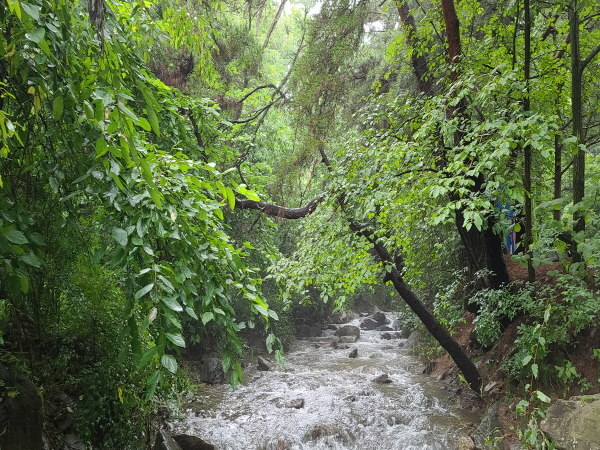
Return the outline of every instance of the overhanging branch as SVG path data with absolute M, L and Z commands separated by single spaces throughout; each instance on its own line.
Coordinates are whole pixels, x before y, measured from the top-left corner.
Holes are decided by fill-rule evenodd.
M 305 207 L 295 208 L 288 208 L 272 204 L 265 202 L 246 199 L 240 199 L 236 198 L 235 209 L 250 209 L 257 210 L 268 216 L 277 217 L 288 219 L 300 219 L 306 217 L 316 210 L 319 203 L 323 200 L 322 195 L 310 201 Z

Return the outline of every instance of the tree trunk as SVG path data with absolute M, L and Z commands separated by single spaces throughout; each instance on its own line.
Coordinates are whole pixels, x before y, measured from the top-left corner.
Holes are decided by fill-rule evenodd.
M 474 282 L 476 289 L 489 288 L 495 289 L 510 281 L 503 256 L 501 236 L 494 234 L 493 229 L 495 222 L 493 217 L 489 218 L 481 229 L 472 226 L 468 231 L 464 226 L 463 210 L 457 210 L 455 220 L 456 226 L 467 254 L 469 274 L 469 279 Z M 451 66 L 451 83 L 458 81 L 459 73 L 457 66 L 460 60 L 462 50 L 460 36 L 459 22 L 453 0 L 442 0 L 442 7 L 448 42 L 449 62 Z M 455 107 L 448 107 L 446 114 L 448 118 L 465 116 L 466 104 L 463 98 Z M 473 179 L 474 183 L 471 189 L 473 193 L 479 192 L 483 189 L 484 181 L 482 174 Z M 464 132 L 457 131 L 454 136 L 454 145 L 457 146 L 461 144 L 464 138 Z M 476 273 L 483 270 L 488 272 L 485 277 L 476 277 Z
M 570 35 L 571 47 L 571 74 L 572 90 L 571 94 L 573 131 L 573 135 L 576 139 L 577 146 L 583 143 L 582 102 L 582 76 L 580 52 L 579 39 L 579 16 L 577 10 L 578 2 L 574 1 L 572 6 L 569 7 Z M 585 194 L 585 151 L 579 147 L 573 161 L 573 204 L 576 205 L 582 201 Z M 574 219 L 573 228 L 574 234 L 581 232 L 585 232 L 585 213 L 581 209 L 572 214 Z M 574 248 L 572 248 L 573 262 L 583 262 L 582 256 L 577 250 L 577 244 L 574 244 Z M 576 242 L 577 238 L 572 241 Z
M 524 149 L 524 176 L 525 200 L 525 218 L 524 251 L 530 256 L 527 260 L 528 274 L 528 282 L 535 282 L 535 272 L 532 259 L 533 255 L 531 248 L 533 241 L 533 231 L 532 182 L 531 177 L 532 149 L 531 145 L 526 145 Z M 525 20 L 524 29 L 524 75 L 526 87 L 525 96 L 523 100 L 523 108 L 526 115 L 531 111 L 530 89 L 531 49 L 531 15 L 530 0 L 524 0 L 524 16 Z

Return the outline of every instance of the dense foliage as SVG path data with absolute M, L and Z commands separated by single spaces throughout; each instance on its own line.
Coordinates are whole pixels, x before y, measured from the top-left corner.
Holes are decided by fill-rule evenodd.
M 292 312 L 299 304 L 345 308 L 356 294 L 388 282 L 409 284 L 440 325 L 453 331 L 462 322 L 464 309 L 475 311 L 478 343 L 492 347 L 503 331 L 497 319 L 523 317 L 514 353 L 504 366 L 514 380 L 529 380 L 532 402 L 546 398 L 532 381 L 559 379 L 569 385 L 589 386 L 562 352 L 560 360 L 549 358 L 551 346 L 569 343 L 597 321 L 600 207 L 598 203 L 600 25 L 596 1 L 524 2 L 450 1 L 415 3 L 402 1 L 244 2 L 131 1 L 9 0 L 0 6 L 0 256 L 0 313 L 5 353 L 19 354 L 34 379 L 46 389 L 63 382 L 60 367 L 78 368 L 65 383 L 75 396 L 91 385 L 97 395 L 81 398 L 80 433 L 91 445 L 112 448 L 103 432 L 117 422 L 130 432 L 129 441 L 140 439 L 150 407 L 146 401 L 170 389 L 182 352 L 197 344 L 219 354 L 234 386 L 241 378 L 242 328 L 255 329 L 281 359 L 281 339 L 293 335 Z M 529 267 L 529 284 L 509 284 L 500 242 L 515 232 L 518 244 L 513 259 Z M 292 207 L 311 205 L 301 221 L 287 221 L 238 208 L 244 198 L 267 214 L 259 199 Z M 552 260 L 561 263 L 550 286 L 535 285 L 535 268 Z M 95 418 L 93 404 L 103 404 L 107 415 Z

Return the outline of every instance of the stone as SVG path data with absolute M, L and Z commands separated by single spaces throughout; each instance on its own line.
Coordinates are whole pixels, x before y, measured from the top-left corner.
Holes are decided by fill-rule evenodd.
M 472 438 L 477 448 L 485 449 L 490 448 L 485 445 L 487 438 L 500 437 L 504 433 L 502 425 L 499 419 L 499 413 L 501 402 L 497 402 L 490 406 L 482 418 L 480 423 L 476 430 L 472 433 Z
M 173 438 L 182 450 L 216 450 L 215 446 L 195 436 L 181 434 L 179 435 L 174 435 Z
M 42 428 L 42 403 L 36 386 L 23 374 L 0 362 L 0 379 L 3 383 L 3 395 L 0 404 L 0 449 L 13 450 L 39 450 L 43 449 Z
M 550 440 L 556 441 L 556 450 L 600 450 L 600 394 L 595 395 L 571 397 L 569 400 L 559 399 L 547 410 L 546 418 L 541 421 L 540 427 Z
M 331 314 L 330 318 L 330 322 L 333 324 L 345 324 L 353 320 L 354 316 L 351 312 L 341 311 L 336 311 Z
M 354 343 L 357 341 L 357 336 L 342 336 L 339 338 L 339 342 L 343 344 Z
M 67 434 L 64 438 L 64 444 L 62 448 L 64 450 L 85 450 L 85 444 L 80 438 L 73 434 Z
M 339 341 L 335 339 L 333 339 L 330 343 L 330 347 L 334 348 L 334 349 L 338 348 L 339 344 Z
M 360 336 L 360 330 L 358 327 L 351 325 L 345 325 L 340 328 L 335 332 L 335 336 L 341 337 L 346 336 L 354 336 L 358 339 Z
M 350 358 L 357 358 L 358 354 L 358 349 L 356 348 L 354 348 L 350 353 L 348 356 Z
M 258 356 L 257 361 L 257 366 L 258 370 L 265 371 L 269 371 L 273 369 L 274 368 L 274 364 L 266 358 L 261 356 Z
M 386 325 L 388 322 L 388 320 L 384 313 L 380 311 L 376 311 L 372 316 L 372 319 L 376 321 L 378 324 L 379 325 Z
M 367 317 L 362 320 L 360 324 L 360 328 L 364 330 L 375 330 L 378 326 L 379 328 L 379 323 L 371 317 Z
M 329 447 L 335 445 L 335 442 L 340 442 L 345 445 L 350 445 L 355 442 L 355 437 L 348 431 L 336 425 L 318 425 L 304 435 L 303 442 L 318 441 L 324 442 Z
M 320 325 L 306 325 L 302 324 L 296 326 L 296 336 L 299 338 L 307 338 L 318 337 L 322 336 L 322 331 Z
M 475 450 L 476 448 L 475 444 L 471 438 L 471 437 L 467 436 L 463 436 L 458 440 L 457 445 L 457 450 Z
M 377 331 L 394 331 L 392 330 L 394 329 L 387 325 L 381 325 L 376 328 Z
M 385 384 L 392 383 L 392 381 L 387 373 L 385 373 L 383 374 L 378 376 L 371 380 L 373 382 L 377 384 Z
M 300 398 L 292 400 L 286 404 L 286 407 L 290 408 L 299 409 L 303 408 L 305 404 L 305 400 L 303 398 Z
M 388 332 L 384 333 L 382 333 L 380 337 L 382 337 L 380 338 L 386 340 L 390 340 L 392 339 L 392 335 Z
M 224 382 L 225 376 L 224 372 L 223 372 L 221 360 L 213 357 L 205 356 L 200 362 L 200 379 L 203 383 L 212 384 L 219 384 Z
M 181 448 L 166 429 L 162 429 L 158 431 L 157 435 L 153 449 L 156 450 L 182 450 Z

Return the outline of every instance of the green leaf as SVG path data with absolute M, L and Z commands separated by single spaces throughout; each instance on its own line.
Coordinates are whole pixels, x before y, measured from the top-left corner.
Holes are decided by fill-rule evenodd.
M 205 324 L 209 322 L 214 319 L 214 314 L 211 312 L 206 312 L 202 314 L 202 320 L 203 324 Z
M 165 333 L 166 338 L 175 345 L 179 347 L 185 347 L 185 341 L 181 334 L 177 334 Z
M 181 305 L 177 302 L 176 298 L 172 297 L 162 297 L 161 300 L 170 310 L 178 312 L 183 311 L 183 309 Z
M 148 400 L 152 398 L 155 392 L 158 383 L 160 371 L 156 370 L 148 377 L 147 382 L 148 387 L 147 387 L 145 399 Z
M 535 391 L 536 395 L 537 398 L 541 401 L 547 403 L 551 403 L 551 401 L 550 397 L 549 397 L 542 392 L 538 390 L 539 391 Z
M 144 117 L 139 117 L 138 120 L 138 124 L 140 127 L 146 131 L 151 131 L 151 126 L 147 119 L 143 118 Z
M 271 353 L 273 349 L 272 348 L 275 341 L 275 335 L 271 333 L 268 336 L 266 339 L 266 347 L 268 351 L 268 353 Z
M 5 234 L 6 239 L 12 243 L 19 245 L 28 243 L 27 239 L 23 233 L 17 230 L 12 230 Z
M 526 355 L 521 362 L 523 367 L 527 365 L 532 359 L 532 355 Z
M 151 283 L 147 285 L 138 290 L 134 295 L 134 299 L 137 301 L 138 300 L 152 290 L 153 286 L 154 288 L 154 283 Z
M 152 129 L 157 136 L 160 136 L 160 130 L 158 118 L 155 111 L 151 106 L 147 105 L 147 112 L 148 120 L 152 128 Z
M 151 348 L 142 355 L 138 364 L 138 369 L 140 369 L 144 367 L 152 358 L 152 357 L 158 353 L 160 346 L 156 346 Z
M 31 41 L 39 44 L 43 39 L 45 35 L 45 29 L 43 28 L 38 28 L 36 29 L 30 33 L 26 33 L 25 36 L 27 39 Z
M 21 7 L 30 17 L 36 21 L 40 20 L 39 19 L 40 9 L 42 9 L 38 6 L 29 4 L 28 3 L 20 2 Z
M 161 363 L 163 367 L 164 367 L 172 373 L 176 373 L 177 369 L 177 363 L 174 357 L 170 355 L 163 355 L 161 358 Z
M 122 246 L 126 246 L 128 241 L 128 236 L 126 231 L 122 229 L 115 227 L 112 230 L 112 235 L 115 240 Z
M 534 378 L 538 379 L 538 364 L 535 364 L 535 363 L 531 365 L 532 375 L 533 373 Z
M 185 309 L 188 315 L 189 315 L 193 318 L 197 320 L 198 320 L 198 317 L 196 313 L 193 308 L 189 307 L 185 307 L 187 308 Z
M 20 259 L 27 264 L 34 267 L 39 268 L 42 264 L 42 260 L 38 257 L 32 252 L 21 255 Z
M 64 105 L 63 102 L 63 97 L 62 93 L 60 93 L 54 98 L 53 105 L 53 116 L 54 120 L 58 120 L 62 117 Z

